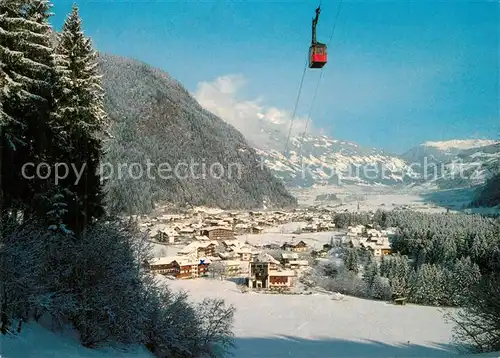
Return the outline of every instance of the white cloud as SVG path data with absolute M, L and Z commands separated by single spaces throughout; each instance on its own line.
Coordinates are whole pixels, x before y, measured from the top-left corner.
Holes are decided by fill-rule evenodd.
M 292 112 L 287 110 L 265 105 L 261 98 L 247 100 L 239 98 L 239 94 L 246 84 L 246 80 L 242 74 L 232 74 L 219 77 L 211 82 L 200 82 L 194 95 L 197 101 L 206 109 L 215 114 L 228 123 L 232 125 L 244 135 L 250 143 L 262 148 L 271 147 L 278 149 L 283 146 L 289 131 Z M 292 128 L 292 137 L 301 134 L 305 129 L 307 121 L 305 117 L 295 117 Z M 315 131 L 311 120 L 307 126 L 307 133 Z

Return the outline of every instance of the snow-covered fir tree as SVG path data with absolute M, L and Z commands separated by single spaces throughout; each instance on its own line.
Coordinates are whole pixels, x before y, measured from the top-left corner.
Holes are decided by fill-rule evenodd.
M 384 269 L 387 273 L 390 280 L 392 290 L 395 295 L 399 297 L 405 297 L 408 293 L 408 278 L 411 271 L 409 262 L 408 257 L 397 254 L 390 258 L 388 264 L 388 269 Z
M 2 166 L 2 207 L 12 213 L 22 212 L 26 214 L 44 211 L 43 193 L 46 187 L 51 185 L 50 181 L 38 177 L 28 178 L 32 173 L 26 172 L 23 176 L 23 166 L 27 163 L 38 164 L 48 160 L 53 142 L 53 130 L 49 121 L 53 106 L 52 90 L 55 79 L 53 52 L 50 42 L 50 26 L 48 22 L 50 5 L 47 0 L 5 0 L 0 3 L 0 54 L 2 106 L 0 122 L 1 126 Z
M 348 249 L 346 254 L 345 261 L 345 266 L 348 271 L 351 271 L 357 274 L 359 271 L 359 261 L 358 250 L 355 248 L 351 249 Z
M 104 93 L 101 87 L 96 54 L 92 47 L 90 39 L 84 36 L 77 6 L 74 4 L 72 11 L 65 22 L 56 47 L 56 53 L 57 71 L 59 75 L 59 83 L 57 89 L 57 109 L 54 116 L 55 120 L 60 126 L 64 136 L 63 140 L 66 144 L 65 148 L 57 154 L 58 160 L 62 159 L 67 163 L 73 164 L 79 171 L 83 170 L 83 175 L 80 180 L 74 172 L 69 175 L 61 185 L 66 189 L 65 197 L 69 207 L 64 221 L 70 229 L 80 231 L 95 218 L 99 217 L 104 213 L 102 187 L 98 171 L 102 150 L 101 139 L 106 119 L 106 115 L 103 108 Z
M 90 136 L 101 138 L 107 116 L 104 110 L 104 92 L 101 86 L 101 76 L 98 70 L 97 54 L 93 48 L 90 39 L 85 36 L 82 30 L 82 24 L 77 5 L 74 5 L 71 12 L 64 23 L 62 31 L 59 35 L 56 50 L 57 65 L 58 71 L 61 76 L 62 93 L 58 101 L 58 115 L 66 120 L 71 129 Z
M 419 267 L 417 271 L 413 271 L 410 276 L 409 285 L 411 287 L 410 294 L 414 303 L 424 304 L 438 305 L 445 299 L 445 284 L 443 270 L 439 266 L 432 264 L 424 264 Z
M 366 282 L 367 286 L 368 292 L 371 292 L 372 287 L 374 283 L 375 279 L 378 275 L 379 270 L 378 269 L 378 265 L 374 258 L 373 254 L 370 253 L 367 258 L 366 262 L 364 266 L 363 275 L 363 280 Z

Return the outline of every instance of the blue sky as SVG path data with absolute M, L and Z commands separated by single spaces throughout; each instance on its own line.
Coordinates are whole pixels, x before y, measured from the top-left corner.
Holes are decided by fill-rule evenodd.
M 499 54 L 500 10 L 497 2 L 433 1 L 354 1 L 344 0 L 329 51 L 329 62 L 324 68 L 319 91 L 311 115 L 315 128 L 322 128 L 333 137 L 399 153 L 425 141 L 459 138 L 483 138 L 500 139 L 499 90 Z M 244 85 L 232 94 L 237 100 L 249 102 L 259 99 L 259 105 L 292 112 L 311 36 L 311 21 L 317 1 L 128 1 L 78 1 L 86 34 L 92 37 L 95 47 L 101 51 L 136 58 L 163 69 L 193 92 L 198 91 L 200 82 L 213 82 L 220 76 L 235 75 L 244 79 Z M 331 35 L 339 1 L 323 0 L 318 30 L 318 40 L 327 43 Z M 307 116 L 320 70 L 308 70 L 298 111 L 299 116 Z M 52 24 L 59 30 L 73 2 L 54 0 Z

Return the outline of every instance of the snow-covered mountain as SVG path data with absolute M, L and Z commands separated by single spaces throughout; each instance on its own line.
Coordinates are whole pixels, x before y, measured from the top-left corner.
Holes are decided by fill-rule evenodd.
M 493 174 L 497 169 L 500 158 L 500 141 L 488 140 L 455 140 L 436 142 L 427 142 L 404 153 L 402 157 L 419 175 L 422 181 L 428 184 L 434 184 L 441 188 L 452 188 L 475 185 L 483 182 Z
M 419 185 L 445 187 L 452 187 L 460 183 L 456 173 L 473 171 L 475 176 L 473 180 L 467 180 L 459 185 L 474 185 L 483 181 L 490 175 L 489 170 L 482 167 L 483 162 L 489 166 L 498 159 L 499 150 L 496 146 L 500 141 L 476 139 L 455 140 L 423 143 L 401 155 L 386 152 L 380 149 L 362 147 L 356 143 L 335 139 L 323 134 L 303 120 L 295 120 L 292 127 L 290 142 L 286 143 L 290 128 L 290 119 L 284 112 L 276 109 L 266 109 L 255 103 L 240 103 L 231 98 L 221 104 L 199 93 L 196 97 L 205 108 L 217 114 L 228 123 L 240 131 L 261 157 L 262 163 L 269 167 L 275 176 L 282 179 L 289 188 L 328 184 L 340 185 L 345 184 L 354 184 L 362 186 L 412 186 Z M 303 137 L 303 131 L 310 133 Z
M 411 149 L 402 155 L 402 158 L 409 162 L 423 163 L 425 158 L 429 164 L 430 163 L 441 162 L 455 159 L 462 153 L 467 151 L 476 150 L 477 148 L 490 146 L 500 142 L 500 141 L 472 139 L 474 140 L 460 140 L 438 141 L 435 142 L 429 141 Z
M 264 147 L 257 148 L 257 152 L 275 175 L 280 178 L 290 187 L 307 187 L 313 185 L 331 184 L 335 185 L 352 184 L 363 186 L 410 186 L 421 185 L 448 188 L 468 186 L 480 184 L 490 177 L 497 168 L 500 161 L 500 141 L 486 140 L 457 140 L 438 142 L 427 142 L 401 155 L 392 154 L 379 149 L 363 147 L 355 143 L 333 139 L 325 135 L 310 134 L 303 137 L 292 137 L 288 146 L 288 156 L 284 152 L 285 145 L 281 136 L 276 136 L 274 131 L 271 141 Z
M 288 153 L 286 157 L 283 149 L 257 149 L 258 154 L 263 158 L 265 164 L 280 178 L 289 186 L 309 186 L 315 184 L 326 184 L 391 185 L 409 184 L 418 179 L 418 175 L 410 168 L 404 160 L 396 155 L 372 148 L 366 148 L 354 143 L 333 139 L 325 135 L 307 135 L 302 138 L 295 137 L 291 138 L 288 148 Z
M 437 141 L 429 141 L 422 144 L 422 146 L 433 147 L 443 151 L 462 150 L 467 150 L 486 146 L 498 143 L 499 141 L 484 139 L 471 139 L 467 140 L 459 140 Z

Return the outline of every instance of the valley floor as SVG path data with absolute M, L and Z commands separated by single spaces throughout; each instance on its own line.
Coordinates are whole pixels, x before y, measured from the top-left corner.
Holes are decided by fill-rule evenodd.
M 397 306 L 387 303 L 346 297 L 341 301 L 334 301 L 329 294 L 297 295 L 273 295 L 254 293 L 241 293 L 234 282 L 205 279 L 195 280 L 166 280 L 172 289 L 188 291 L 192 300 L 199 301 L 206 297 L 223 298 L 226 302 L 236 306 L 234 329 L 236 340 L 235 357 L 247 358 L 314 357 L 418 357 L 443 357 L 457 354 L 450 343 L 452 327 L 444 321 L 438 308 L 411 305 Z
M 300 205 L 314 205 L 321 204 L 334 206 L 337 211 L 341 211 L 345 210 L 351 212 L 359 210 L 363 212 L 370 211 L 382 210 L 386 211 L 404 207 L 416 211 L 431 213 L 436 213 L 449 211 L 464 211 L 483 214 L 495 214 L 500 213 L 500 207 L 494 208 L 480 208 L 464 209 L 474 198 L 475 189 L 473 188 L 443 190 L 416 188 L 399 189 L 387 187 L 367 187 L 365 188 L 351 185 L 342 187 L 334 186 L 319 186 L 310 188 L 298 189 L 291 189 L 291 191 L 297 198 Z M 314 200 L 317 196 L 324 194 L 335 194 L 338 199 L 337 201 L 321 202 Z

